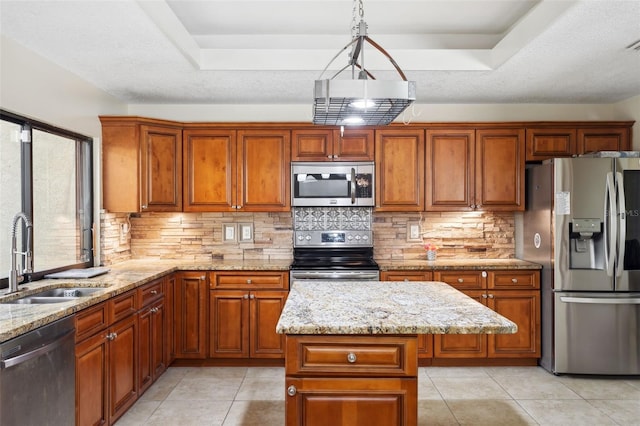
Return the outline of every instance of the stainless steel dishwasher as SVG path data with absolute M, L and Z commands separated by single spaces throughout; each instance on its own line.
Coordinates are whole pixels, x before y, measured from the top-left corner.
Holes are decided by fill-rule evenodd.
M 72 315 L 0 344 L 0 426 L 33 425 L 47 425 L 58 426 L 75 424 L 75 331 Z

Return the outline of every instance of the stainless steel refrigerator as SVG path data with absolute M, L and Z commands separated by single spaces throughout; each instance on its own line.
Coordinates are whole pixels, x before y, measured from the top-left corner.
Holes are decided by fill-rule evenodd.
M 550 160 L 527 169 L 527 209 L 523 217 L 523 258 L 543 265 L 541 280 L 542 314 L 542 354 L 540 365 L 552 373 L 620 375 L 640 374 L 640 162 L 639 153 L 629 152 L 616 153 L 604 152 L 593 156 Z

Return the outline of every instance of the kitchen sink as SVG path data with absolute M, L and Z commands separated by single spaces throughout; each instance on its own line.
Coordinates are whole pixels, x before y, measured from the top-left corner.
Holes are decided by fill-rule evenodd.
M 45 304 L 66 302 L 75 300 L 79 297 L 85 297 L 104 289 L 103 287 L 89 287 L 71 288 L 61 287 L 59 288 L 54 288 L 30 295 L 24 296 L 20 298 L 8 301 L 0 302 L 6 304 Z

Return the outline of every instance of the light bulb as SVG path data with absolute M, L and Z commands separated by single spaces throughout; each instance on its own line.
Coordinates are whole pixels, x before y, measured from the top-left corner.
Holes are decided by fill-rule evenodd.
M 358 116 L 350 116 L 345 118 L 344 118 L 342 123 L 346 125 L 353 125 L 360 124 L 364 123 L 364 119 Z
M 349 104 L 352 107 L 360 109 L 370 108 L 375 106 L 376 104 L 373 100 L 369 99 L 361 99 L 353 101 Z

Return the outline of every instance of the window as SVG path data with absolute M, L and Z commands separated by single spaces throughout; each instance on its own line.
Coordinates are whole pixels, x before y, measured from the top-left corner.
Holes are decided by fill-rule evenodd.
M 0 205 L 0 287 L 6 287 L 11 264 L 10 251 L 13 220 L 17 213 L 24 212 L 34 225 L 30 243 L 33 254 L 33 278 L 38 279 L 48 272 L 76 267 L 93 266 L 92 140 L 85 136 L 57 128 L 0 110 L 0 183 L 2 203 Z M 17 228 L 17 248 L 21 252 L 29 240 L 22 221 Z M 24 259 L 18 255 L 18 271 L 24 270 Z

